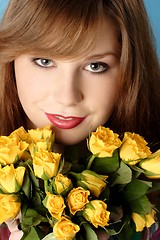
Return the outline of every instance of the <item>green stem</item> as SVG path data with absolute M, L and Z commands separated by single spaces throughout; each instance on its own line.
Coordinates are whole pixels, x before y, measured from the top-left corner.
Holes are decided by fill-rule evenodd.
M 92 164 L 94 160 L 97 156 L 96 155 L 92 155 L 92 156 L 89 160 L 87 167 L 87 171 L 88 170 L 90 169 Z
M 45 192 L 48 192 L 48 180 L 44 180 L 44 186 Z
M 77 180 L 81 180 L 81 173 L 69 172 L 69 174 L 70 174 L 76 178 Z

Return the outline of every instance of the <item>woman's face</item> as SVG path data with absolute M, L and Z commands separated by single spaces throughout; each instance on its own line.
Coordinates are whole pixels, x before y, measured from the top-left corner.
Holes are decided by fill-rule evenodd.
M 115 101 L 118 90 L 119 70 L 119 60 L 117 36 L 115 30 L 110 22 L 105 22 L 102 27 L 101 32 L 99 36 L 99 40 L 95 40 L 93 49 L 86 57 L 67 60 L 51 59 L 47 59 L 43 56 L 36 56 L 24 54 L 15 59 L 15 73 L 19 99 L 28 118 L 28 128 L 42 127 L 46 125 L 52 125 L 55 132 L 57 142 L 67 145 L 76 144 L 86 138 L 90 132 L 95 130 L 99 125 L 103 125 L 110 117 L 113 111 Z

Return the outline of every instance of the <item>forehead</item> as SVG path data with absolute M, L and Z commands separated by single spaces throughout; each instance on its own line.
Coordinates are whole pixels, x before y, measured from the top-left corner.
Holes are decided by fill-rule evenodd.
M 75 0 L 51 1 L 48 0 L 42 1 L 35 0 L 25 5 L 20 13 L 18 18 L 14 17 L 18 21 L 12 21 L 12 31 L 8 31 L 12 34 L 14 31 L 14 36 L 10 36 L 9 39 L 15 39 L 10 46 L 13 50 L 13 59 L 19 55 L 27 53 L 32 53 L 38 55 L 49 57 L 64 58 L 83 56 L 88 55 L 93 49 L 97 48 L 97 44 L 102 45 L 116 45 L 116 39 L 118 39 L 118 32 L 116 32 L 114 25 L 108 17 L 108 10 L 106 10 L 101 0 L 95 1 L 85 1 L 79 0 L 75 5 Z M 32 8 L 28 8 L 32 2 Z M 73 7 L 70 7 L 72 3 Z
M 101 23 L 100 27 L 99 25 L 99 29 L 98 31 L 96 36 L 95 34 L 94 42 L 93 40 L 91 47 L 92 45 L 92 50 L 96 50 L 96 51 L 100 52 L 103 50 L 109 53 L 109 52 L 113 53 L 117 55 L 118 54 L 120 50 L 120 46 L 118 40 L 118 32 L 117 32 L 115 27 L 111 20 L 105 18 Z
M 56 39 L 56 42 L 49 41 L 47 46 L 43 45 L 43 46 L 39 48 L 40 44 L 41 46 L 41 41 L 36 45 L 39 47 L 35 47 L 33 52 L 31 53 L 36 55 L 41 56 L 48 58 L 72 59 L 75 59 L 85 57 L 94 53 L 94 55 L 99 54 L 107 53 L 111 53 L 117 56 L 118 55 L 120 54 L 120 45 L 118 41 L 118 32 L 117 32 L 115 27 L 111 20 L 105 18 L 99 23 L 95 29 L 93 34 L 89 35 L 89 34 L 86 35 L 82 32 L 77 41 L 74 38 L 73 41 L 68 41 L 68 39 L 58 42 L 58 39 Z M 89 32 L 89 27 L 88 30 Z

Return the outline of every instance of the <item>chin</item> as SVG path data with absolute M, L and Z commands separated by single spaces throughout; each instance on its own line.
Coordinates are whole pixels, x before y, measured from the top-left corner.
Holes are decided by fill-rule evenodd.
M 84 135 L 86 136 L 78 136 L 78 137 L 77 139 L 77 134 L 70 134 L 68 133 L 67 135 L 67 132 L 62 134 L 61 132 L 61 134 L 57 132 L 55 134 L 55 139 L 56 143 L 67 146 L 68 144 L 68 146 L 70 145 L 74 145 L 80 143 L 88 136 Z
M 56 137 L 55 141 L 58 145 L 59 144 L 66 146 L 75 145 L 81 142 L 82 142 L 83 139 L 81 140 L 68 139 L 68 138 L 65 139 Z

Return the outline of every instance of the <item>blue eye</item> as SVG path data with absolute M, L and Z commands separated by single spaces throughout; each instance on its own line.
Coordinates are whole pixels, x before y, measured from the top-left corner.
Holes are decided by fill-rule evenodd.
M 107 71 L 109 68 L 108 64 L 107 64 L 103 62 L 94 62 L 92 63 L 91 63 L 85 67 L 86 70 L 94 73 L 101 73 Z
M 48 68 L 55 66 L 54 65 L 53 61 L 50 59 L 36 58 L 32 60 L 37 64 L 37 65 L 41 67 Z

